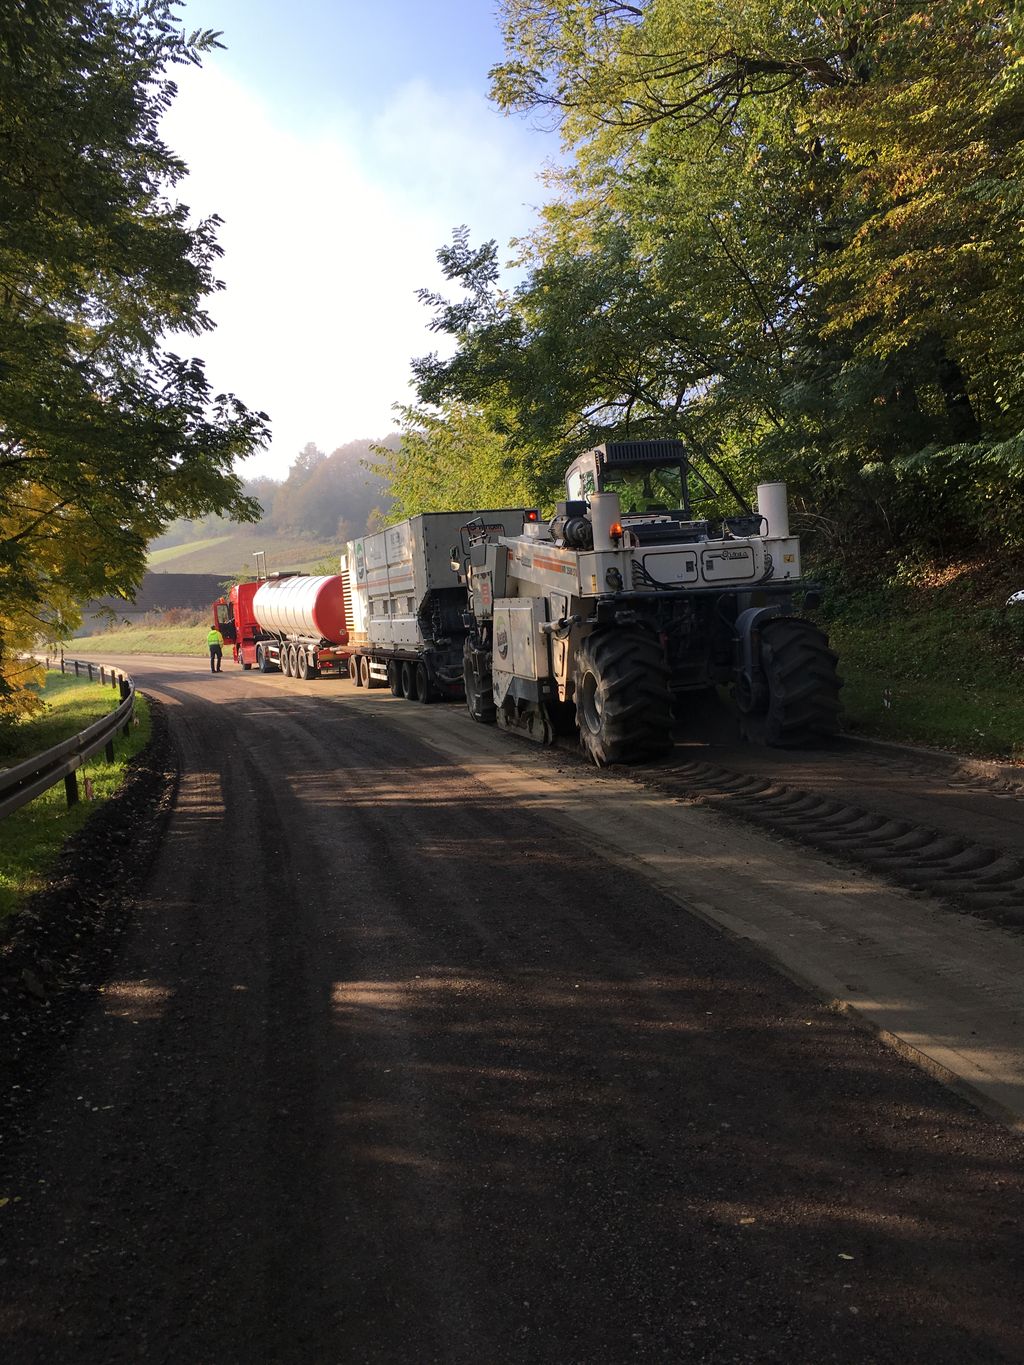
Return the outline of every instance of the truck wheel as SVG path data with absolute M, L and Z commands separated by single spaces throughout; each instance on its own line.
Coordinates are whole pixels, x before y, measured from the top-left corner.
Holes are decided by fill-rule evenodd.
M 410 661 L 402 661 L 401 666 L 401 694 L 407 700 L 414 700 L 416 695 L 416 690 L 414 666 Z
M 288 676 L 293 677 L 297 676 L 298 669 L 297 665 L 298 651 L 294 645 L 290 645 L 287 650 L 288 668 Z
M 662 755 L 672 749 L 670 696 L 668 686 L 669 672 L 662 647 L 652 635 L 640 630 L 601 630 L 588 637 L 578 649 L 575 673 L 576 715 L 582 749 L 600 766 L 641 761 Z
M 256 668 L 262 673 L 268 672 L 266 657 L 262 645 L 257 645 L 255 654 L 256 660 Z
M 305 680 L 308 678 L 310 670 L 308 652 L 303 648 L 299 648 L 296 653 L 296 671 L 299 678 Z
M 421 662 L 416 665 L 414 681 L 416 700 L 422 704 L 430 704 L 433 700 L 433 691 L 425 664 Z
M 285 676 L 290 676 L 289 657 L 287 645 L 281 645 L 279 649 L 279 665 L 281 673 Z
M 769 621 L 760 630 L 760 661 L 767 686 L 767 705 L 756 713 L 744 712 L 741 697 L 736 697 L 741 710 L 741 729 L 748 740 L 773 747 L 806 748 L 828 741 L 839 732 L 841 678 L 837 672 L 837 655 L 830 649 L 826 634 L 806 620 L 783 618 Z
M 370 685 L 369 660 L 366 656 L 360 656 L 359 661 L 359 685 L 365 688 L 369 689 Z
M 464 656 L 464 680 L 466 704 L 469 713 L 473 720 L 482 724 L 495 724 L 497 720 L 497 709 L 493 701 L 492 676 L 490 668 L 480 672 L 479 677 L 474 667 L 473 652 L 467 647 Z
M 401 677 L 400 664 L 395 660 L 390 660 L 387 665 L 388 679 L 388 683 L 392 696 L 397 697 L 401 697 Z
M 361 686 L 360 660 L 358 655 L 350 655 L 348 662 L 348 669 L 349 677 L 356 688 Z

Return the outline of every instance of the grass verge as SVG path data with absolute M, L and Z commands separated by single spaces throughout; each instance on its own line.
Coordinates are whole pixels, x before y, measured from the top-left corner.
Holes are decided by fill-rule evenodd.
M 79 769 L 79 788 L 84 798 L 84 777 L 91 779 L 93 797 L 67 808 L 63 781 L 23 808 L 0 822 L 0 927 L 27 897 L 42 887 L 67 838 L 84 825 L 99 803 L 109 798 L 123 780 L 128 762 L 150 741 L 150 716 L 145 697 L 136 695 L 137 722 L 127 739 L 120 735 L 115 742 L 115 761 L 107 764 L 102 750 Z M 113 689 L 49 671 L 42 694 L 46 709 L 16 725 L 1 762 L 9 767 L 67 739 L 119 705 L 119 697 Z
M 108 631 L 98 635 L 77 638 L 65 645 L 65 653 L 88 659 L 112 655 L 148 654 L 204 657 L 207 653 L 205 638 L 209 627 L 205 624 L 200 627 L 166 626 L 147 626 L 129 627 Z
M 840 658 L 846 726 L 852 733 L 940 748 L 970 756 L 1024 763 L 1024 609 L 1006 607 L 1007 582 L 994 583 L 978 565 L 957 565 L 938 573 L 922 571 L 908 581 L 899 579 L 867 589 L 835 591 L 824 619 L 831 641 Z

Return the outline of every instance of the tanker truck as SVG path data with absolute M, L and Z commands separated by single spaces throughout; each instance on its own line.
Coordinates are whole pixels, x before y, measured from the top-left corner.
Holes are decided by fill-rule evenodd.
M 213 603 L 213 622 L 231 646 L 233 659 L 245 670 L 274 671 L 304 679 L 325 676 L 348 676 L 351 599 L 347 574 L 342 574 L 315 577 L 296 573 L 271 574 L 256 581 L 232 585 L 227 595 Z

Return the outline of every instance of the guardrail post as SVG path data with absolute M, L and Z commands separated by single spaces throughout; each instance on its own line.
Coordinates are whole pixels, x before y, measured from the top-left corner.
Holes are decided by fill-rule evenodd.
M 105 758 L 108 763 L 113 763 L 115 758 L 115 751 L 113 738 L 112 737 L 105 747 Z
M 120 684 L 120 694 L 122 701 L 126 700 L 130 696 L 131 690 L 130 683 L 126 678 L 122 678 Z M 130 716 L 123 727 L 123 733 L 126 739 L 130 736 L 131 722 Z
M 92 663 L 87 663 L 88 673 L 89 682 L 93 682 L 93 667 Z
M 69 808 L 78 802 L 79 798 L 77 779 L 77 774 L 73 772 L 65 776 L 64 781 L 67 803 Z
M 79 661 L 75 659 L 74 664 L 74 672 L 76 677 L 80 677 L 80 672 Z

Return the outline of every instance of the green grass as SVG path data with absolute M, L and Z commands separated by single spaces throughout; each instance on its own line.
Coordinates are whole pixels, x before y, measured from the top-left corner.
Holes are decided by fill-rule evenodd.
M 92 660 L 111 655 L 156 654 L 203 657 L 207 655 L 206 638 L 209 626 L 205 624 L 200 627 L 169 626 L 165 627 L 151 626 L 127 627 L 92 636 L 78 637 L 65 645 L 65 654 Z
M 152 551 L 148 555 L 148 567 L 165 564 L 189 555 L 200 552 L 233 539 L 233 532 L 224 535 L 202 539 Z
M 825 624 L 840 659 L 846 727 L 853 733 L 946 749 L 966 755 L 1024 762 L 1024 610 L 1004 608 L 1005 584 L 992 591 L 979 590 L 966 575 L 926 584 L 902 585 L 839 597 Z
M 110 797 L 121 784 L 128 760 L 148 743 L 150 732 L 150 713 L 144 696 L 136 695 L 137 722 L 127 739 L 119 734 L 115 742 L 115 761 L 108 764 L 102 750 L 85 763 L 78 773 L 80 793 L 84 796 L 84 777 L 92 782 L 93 799 L 67 808 L 64 781 L 0 822 L 0 925 L 33 892 L 43 887 L 66 839 L 83 826 L 98 803 Z M 24 719 L 15 728 L 1 760 L 6 767 L 39 754 L 86 727 L 119 705 L 119 694 L 113 689 L 49 671 L 42 694 L 46 709 L 37 715 Z

